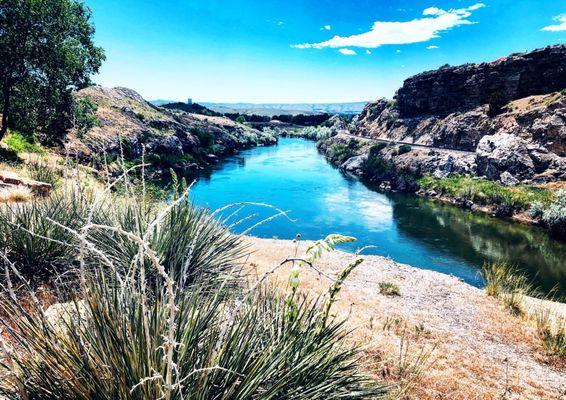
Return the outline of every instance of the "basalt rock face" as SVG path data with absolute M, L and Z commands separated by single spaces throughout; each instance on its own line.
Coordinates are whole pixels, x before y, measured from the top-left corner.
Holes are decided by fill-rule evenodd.
M 99 124 L 83 135 L 72 133 L 65 149 L 70 155 L 86 162 L 100 163 L 103 154 L 114 159 L 123 151 L 128 159 L 139 159 L 144 148 L 147 158 L 158 167 L 180 169 L 197 169 L 207 164 L 218 156 L 232 153 L 237 150 L 259 145 L 275 144 L 277 139 L 271 135 L 234 122 L 224 117 L 209 116 L 168 109 L 155 106 L 146 101 L 135 91 L 125 88 L 91 87 L 80 91 L 77 95 L 90 97 L 98 106 L 96 113 Z
M 510 184 L 515 183 L 533 183 L 566 180 L 566 46 L 554 46 L 528 53 L 512 56 L 490 63 L 441 69 L 417 75 L 408 79 L 398 92 L 395 101 L 383 99 L 368 104 L 361 114 L 355 118 L 350 128 L 350 134 L 362 137 L 408 143 L 434 149 L 456 161 L 464 158 L 466 167 L 476 175 Z M 412 153 L 410 167 L 415 170 L 428 172 L 438 162 L 432 173 L 443 176 L 447 174 L 465 173 L 461 168 L 448 168 L 435 157 L 423 157 L 421 151 Z M 504 103 L 497 104 L 496 114 L 489 95 L 505 87 Z M 474 160 L 473 164 L 468 163 L 471 156 Z M 455 161 L 454 166 L 463 164 Z
M 416 75 L 406 80 L 396 94 L 397 106 L 401 117 L 406 118 L 427 115 L 445 116 L 454 112 L 471 110 L 484 104 L 501 105 L 510 101 L 534 95 L 539 95 L 559 91 L 566 87 L 566 45 L 559 45 L 536 50 L 531 52 L 512 55 L 492 62 L 479 64 L 470 64 L 454 67 L 446 67 Z

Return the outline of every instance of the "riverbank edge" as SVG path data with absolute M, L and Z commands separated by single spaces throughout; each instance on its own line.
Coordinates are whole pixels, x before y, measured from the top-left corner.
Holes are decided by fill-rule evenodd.
M 392 264 L 397 267 L 401 273 L 408 274 L 422 274 L 439 281 L 475 290 L 481 293 L 485 293 L 484 287 L 480 287 L 470 284 L 460 277 L 431 269 L 417 267 L 412 265 L 398 262 L 389 257 L 377 255 L 363 254 L 358 255 L 365 260 L 370 260 L 374 262 Z M 264 238 L 251 235 L 247 235 L 243 239 L 249 243 L 252 249 L 252 258 L 255 251 L 255 246 L 259 245 L 269 249 L 270 245 L 274 247 L 281 245 L 287 245 L 296 244 L 297 240 L 286 239 Z M 525 294 L 524 299 L 526 306 L 535 305 L 558 309 L 563 318 L 566 319 L 566 303 L 545 299 L 536 298 Z M 356 252 L 350 252 L 345 250 L 337 249 L 332 252 L 341 256 L 357 257 Z M 303 240 L 299 242 L 303 247 L 313 244 L 315 240 Z
M 328 150 L 334 139 L 340 135 L 325 138 L 316 142 L 316 146 L 320 154 L 324 156 L 327 161 L 344 172 L 358 179 L 363 183 L 376 185 L 380 191 L 387 192 L 397 192 L 411 194 L 426 199 L 453 205 L 465 210 L 499 219 L 539 228 L 549 231 L 548 227 L 540 221 L 531 217 L 528 211 L 522 210 L 512 209 L 510 213 L 499 213 L 497 205 L 486 205 L 476 204 L 468 199 L 421 188 L 415 181 L 408 184 L 405 182 L 401 185 L 402 189 L 396 189 L 391 179 L 369 179 L 365 178 L 362 168 L 363 163 L 369 155 L 371 146 L 375 141 L 367 137 L 347 135 L 361 143 L 361 147 L 355 151 L 352 155 L 344 160 L 340 160 L 334 159 Z M 399 178 L 400 174 L 395 171 L 393 180 Z M 562 185 L 566 188 L 566 182 L 558 182 L 558 185 Z M 403 144 L 399 146 L 411 146 Z M 304 140 L 311 140 L 305 137 Z
M 489 296 L 485 290 L 471 285 L 452 275 L 399 263 L 387 257 L 372 255 L 360 255 L 364 260 L 345 281 L 334 311 L 337 318 L 348 318 L 346 327 L 352 330 L 351 343 L 364 347 L 362 368 L 380 378 L 389 374 L 399 356 L 399 346 L 408 346 L 408 360 L 427 354 L 422 380 L 408 398 L 434 399 L 442 394 L 454 399 L 497 399 L 506 389 L 522 398 L 556 398 L 565 389 L 566 369 L 562 361 L 546 355 L 537 332 L 535 314 L 549 311 L 555 323 L 566 317 L 566 303 L 523 297 L 523 315 L 516 315 L 509 311 L 503 300 Z M 287 287 L 290 271 L 284 268 L 272 269 L 282 260 L 295 254 L 296 248 L 301 255 L 314 242 L 261 238 L 247 236 L 246 240 L 252 251 L 249 261 L 251 279 L 261 279 L 263 274 L 269 274 L 269 280 L 283 290 Z M 337 250 L 323 255 L 316 265 L 317 272 L 306 267 L 301 269 L 299 289 L 308 297 L 317 298 L 326 293 L 334 277 L 357 256 L 353 253 Z M 400 292 L 392 295 L 381 292 L 380 283 L 396 285 Z

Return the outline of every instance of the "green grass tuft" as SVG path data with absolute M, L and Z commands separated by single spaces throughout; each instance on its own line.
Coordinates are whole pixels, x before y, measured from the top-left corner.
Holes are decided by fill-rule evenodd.
M 439 193 L 451 196 L 464 198 L 481 205 L 498 205 L 510 207 L 518 211 L 527 210 L 534 202 L 540 202 L 544 204 L 548 204 L 553 200 L 554 196 L 552 192 L 546 189 L 536 187 L 520 185 L 513 187 L 505 186 L 496 182 L 483 179 L 477 179 L 467 176 L 456 176 L 445 178 L 436 178 L 429 175 L 420 178 L 417 182 L 420 188 L 427 190 L 434 190 Z
M 389 296 L 399 296 L 401 295 L 400 291 L 400 287 L 396 284 L 389 282 L 380 282 L 379 285 L 379 292 L 382 294 Z

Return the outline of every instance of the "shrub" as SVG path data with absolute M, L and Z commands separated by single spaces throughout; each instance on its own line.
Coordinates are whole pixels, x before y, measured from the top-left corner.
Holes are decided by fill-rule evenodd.
M 52 194 L 47 200 L 34 200 L 27 204 L 15 204 L 0 208 L 0 247 L 6 251 L 6 256 L 15 265 L 25 278 L 40 282 L 48 280 L 54 277 L 56 272 L 64 272 L 72 267 L 77 257 L 77 251 L 70 244 L 76 244 L 74 236 L 68 231 L 57 224 L 61 224 L 72 229 L 76 229 L 83 219 L 86 211 L 86 201 L 78 192 L 72 191 Z
M 406 144 L 402 144 L 398 149 L 397 154 L 400 155 L 408 153 L 412 150 L 411 146 Z
M 350 158 L 355 156 L 357 151 L 361 146 L 357 140 L 352 138 L 347 144 L 339 143 L 334 143 L 327 149 L 327 154 L 330 159 L 339 163 L 342 163 Z
M 566 237 L 566 189 L 561 189 L 556 193 L 554 201 L 549 205 L 547 209 L 543 212 L 542 217 L 543 222 L 548 226 L 552 233 L 558 236 L 562 237 Z
M 380 155 L 376 147 L 372 147 L 369 154 L 367 158 L 364 162 L 362 166 L 363 175 L 365 179 L 373 180 L 388 179 L 394 169 L 393 164 Z
M 242 124 L 246 123 L 246 119 L 245 116 L 241 115 L 239 116 L 235 119 L 235 123 L 236 122 L 240 124 Z
M 39 159 L 35 159 L 27 163 L 26 167 L 27 175 L 32 179 L 37 181 L 46 183 L 50 184 L 53 188 L 57 187 L 60 182 L 61 176 L 62 176 L 61 171 L 50 166 L 47 161 Z
M 377 156 L 381 151 L 382 150 L 388 146 L 389 145 L 385 142 L 378 142 L 370 147 L 369 155 L 370 157 L 375 156 Z
M 74 99 L 72 108 L 74 120 L 73 123 L 75 129 L 79 137 L 81 137 L 93 128 L 100 125 L 100 121 L 96 115 L 98 108 L 98 106 L 94 100 L 89 96 L 82 96 Z M 139 118 L 143 120 L 145 118 Z
M 380 282 L 379 285 L 379 292 L 382 294 L 389 296 L 400 296 L 400 287 L 396 284 L 389 282 Z
M 11 149 L 17 153 L 21 153 L 23 152 L 28 153 L 45 154 L 45 150 L 39 145 L 36 139 L 32 136 L 27 136 L 20 133 L 16 131 L 10 131 L 6 136 L 4 140 L 10 150 Z
M 531 204 L 531 206 L 529 210 L 529 214 L 532 218 L 541 219 L 543 215 L 544 211 L 544 205 L 541 201 L 536 201 Z
M 562 357 L 566 357 L 566 325 L 564 320 L 560 319 L 553 325 L 550 320 L 550 314 L 548 310 L 539 310 L 535 316 L 537 324 L 537 331 L 544 347 L 548 354 L 552 356 Z

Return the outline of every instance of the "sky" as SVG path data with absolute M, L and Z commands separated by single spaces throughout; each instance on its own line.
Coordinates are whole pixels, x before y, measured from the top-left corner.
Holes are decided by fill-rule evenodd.
M 490 61 L 509 54 L 566 42 L 566 0 L 560 0 L 284 0 L 85 0 L 93 12 L 93 21 L 96 27 L 95 41 L 106 50 L 107 59 L 94 81 L 103 86 L 124 86 L 136 90 L 147 99 L 185 100 L 189 97 L 198 102 L 313 103 L 366 101 L 384 97 L 391 98 L 406 78 L 423 71 L 437 68 L 445 64 L 457 65 L 469 62 Z

